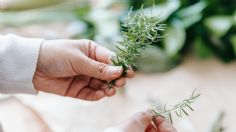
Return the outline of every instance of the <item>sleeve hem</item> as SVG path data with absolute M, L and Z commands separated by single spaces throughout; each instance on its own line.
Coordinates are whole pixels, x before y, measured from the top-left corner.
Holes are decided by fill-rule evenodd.
M 5 93 L 22 93 L 37 94 L 37 93 L 36 89 L 35 89 L 32 81 L 36 70 L 39 53 L 41 45 L 42 45 L 43 39 L 24 38 L 13 35 L 8 35 L 4 36 L 0 36 L 0 42 L 1 40 L 0 49 L 0 92 Z

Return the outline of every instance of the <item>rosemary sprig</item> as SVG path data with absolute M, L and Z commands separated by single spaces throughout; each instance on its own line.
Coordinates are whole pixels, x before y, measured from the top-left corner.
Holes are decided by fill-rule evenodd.
M 152 110 L 154 114 L 158 115 L 156 116 L 161 116 L 167 118 L 167 116 L 169 120 L 172 124 L 173 123 L 172 116 L 173 111 L 178 117 L 182 118 L 183 116 L 183 114 L 187 116 L 190 114 L 188 112 L 189 110 L 194 111 L 194 110 L 191 105 L 194 103 L 195 99 L 197 99 L 200 95 L 199 93 L 195 93 L 196 89 L 192 92 L 192 93 L 190 97 L 186 99 L 185 99 L 172 107 L 168 108 L 167 109 L 165 104 L 164 109 L 165 110 L 158 112 L 160 111 L 158 111 L 154 109 Z
M 213 124 L 211 129 L 210 132 L 225 132 L 225 126 L 223 125 L 223 121 L 225 117 L 225 112 L 223 111 L 221 111 L 218 116 L 216 120 L 214 122 L 214 124 Z
M 160 32 L 164 31 L 165 27 L 165 24 L 160 24 L 161 20 L 157 17 L 154 17 L 150 15 L 145 15 L 143 11 L 143 7 L 141 7 L 141 11 L 134 14 L 132 14 L 132 7 L 126 21 L 122 26 L 125 30 L 121 32 L 122 34 L 123 39 L 115 46 L 117 51 L 115 56 L 111 59 L 114 65 L 118 66 L 122 66 L 124 70 L 122 76 L 125 76 L 130 65 L 131 67 L 135 66 L 135 59 L 140 56 L 142 55 L 142 51 L 148 47 L 154 42 L 158 42 L 161 37 Z M 113 87 L 115 80 L 114 80 L 110 82 L 109 83 L 109 87 Z

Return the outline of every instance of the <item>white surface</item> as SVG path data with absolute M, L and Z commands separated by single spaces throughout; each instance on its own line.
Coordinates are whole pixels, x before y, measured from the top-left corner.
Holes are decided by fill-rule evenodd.
M 150 106 L 150 100 L 154 100 L 163 104 L 167 102 L 169 104 L 173 104 L 189 96 L 195 87 L 203 95 L 198 99 L 194 105 L 195 111 L 191 113 L 189 117 L 185 117 L 184 120 L 174 118 L 174 124 L 180 132 L 208 132 L 217 114 L 220 110 L 224 110 L 226 113 L 224 123 L 226 127 L 226 132 L 236 132 L 236 127 L 234 124 L 236 121 L 236 113 L 235 115 L 236 107 L 235 103 L 236 83 L 236 63 L 225 65 L 216 60 L 209 60 L 204 62 L 195 60 L 190 58 L 185 61 L 185 63 L 169 72 L 149 75 L 137 74 L 135 78 L 127 81 L 127 87 L 125 91 L 120 93 L 113 97 L 104 99 L 98 102 L 87 102 L 69 98 L 65 98 L 53 95 L 42 93 L 37 96 L 31 96 L 21 95 L 17 97 L 37 110 L 44 119 L 55 132 L 74 132 L 78 131 L 83 132 L 89 132 L 98 131 L 116 124 L 127 118 L 136 112 L 144 110 Z

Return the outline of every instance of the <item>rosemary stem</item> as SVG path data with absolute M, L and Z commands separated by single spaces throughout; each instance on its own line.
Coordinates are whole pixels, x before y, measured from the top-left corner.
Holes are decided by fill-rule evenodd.
M 174 110 L 175 114 L 179 117 L 182 117 L 182 114 L 185 114 L 186 116 L 190 115 L 187 113 L 187 109 L 192 111 L 194 110 L 191 106 L 192 103 L 194 103 L 195 99 L 199 97 L 200 96 L 199 92 L 198 94 L 195 94 L 195 90 L 194 90 L 189 98 L 185 99 L 179 103 L 175 105 L 174 106 L 167 109 L 166 110 L 166 105 L 164 106 L 164 110 L 159 112 L 157 110 L 153 109 L 152 110 L 152 111 L 155 115 L 164 117 L 165 118 L 166 116 L 170 116 L 169 117 L 170 122 L 172 122 L 172 118 L 171 114 Z

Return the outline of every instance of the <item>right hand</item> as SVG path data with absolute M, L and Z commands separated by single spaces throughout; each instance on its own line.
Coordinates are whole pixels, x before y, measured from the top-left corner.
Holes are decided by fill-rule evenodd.
M 125 132 L 177 132 L 177 131 L 169 122 L 169 121 L 164 118 L 159 116 L 155 116 L 150 112 L 141 112 L 136 114 L 127 121 L 118 126 L 118 130 L 119 129 Z M 155 124 L 152 124 L 152 120 L 153 122 Z
M 125 84 L 126 77 L 118 78 L 122 75 L 123 70 L 121 66 L 111 66 L 110 58 L 115 54 L 113 52 L 99 45 L 92 41 L 88 40 L 47 40 L 42 44 L 39 56 L 36 72 L 34 76 L 33 82 L 36 89 L 42 91 L 60 95 L 72 97 L 86 100 L 91 101 L 95 101 L 100 99 L 106 96 L 111 96 L 115 94 L 116 90 L 115 88 L 109 89 L 107 85 L 107 81 L 117 79 L 114 85 L 116 87 L 123 87 Z M 131 77 L 135 74 L 131 68 L 128 72 L 127 77 Z

